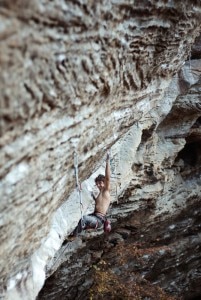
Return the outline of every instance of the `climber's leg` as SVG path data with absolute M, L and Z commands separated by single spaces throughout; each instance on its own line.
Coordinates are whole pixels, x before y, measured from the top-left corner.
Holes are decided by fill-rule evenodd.
M 99 227 L 99 221 L 97 217 L 92 214 L 91 215 L 87 215 L 83 216 L 83 229 L 97 229 L 95 228 Z
M 80 220 L 72 235 L 75 236 L 76 236 L 83 231 L 81 230 L 90 229 L 94 229 L 102 227 L 103 223 L 100 219 L 93 214 L 89 215 L 84 215 L 82 219 L 80 219 Z

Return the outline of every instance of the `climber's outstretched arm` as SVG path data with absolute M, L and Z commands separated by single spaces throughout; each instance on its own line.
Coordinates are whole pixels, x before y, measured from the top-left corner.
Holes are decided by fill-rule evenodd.
M 111 174 L 110 167 L 110 156 L 108 151 L 107 154 L 106 161 L 105 176 L 105 190 L 111 191 L 110 190 L 110 178 Z

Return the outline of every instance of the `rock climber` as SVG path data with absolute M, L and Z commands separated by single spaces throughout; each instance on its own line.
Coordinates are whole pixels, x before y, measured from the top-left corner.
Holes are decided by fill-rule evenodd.
M 74 229 L 73 236 L 74 236 L 78 235 L 82 230 L 87 229 L 93 229 L 100 228 L 104 225 L 104 231 L 110 231 L 110 223 L 107 219 L 106 216 L 110 203 L 111 200 L 110 195 L 110 156 L 108 151 L 106 159 L 105 176 L 101 174 L 99 175 L 95 179 L 95 183 L 99 190 L 99 194 L 96 198 L 94 197 L 95 202 L 95 206 L 94 213 L 93 213 L 89 215 L 84 215 L 82 219 L 79 221 L 78 225 L 75 230 Z

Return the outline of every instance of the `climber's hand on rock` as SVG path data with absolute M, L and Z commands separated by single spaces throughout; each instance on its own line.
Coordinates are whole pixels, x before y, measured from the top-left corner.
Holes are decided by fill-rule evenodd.
M 106 160 L 109 161 L 110 159 L 110 152 L 108 150 L 107 153 Z

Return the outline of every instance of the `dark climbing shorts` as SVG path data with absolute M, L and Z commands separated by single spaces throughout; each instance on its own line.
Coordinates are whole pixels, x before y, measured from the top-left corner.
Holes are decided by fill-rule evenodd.
M 94 229 L 101 228 L 103 225 L 105 220 L 105 216 L 98 213 L 94 213 L 89 215 L 84 215 L 83 217 L 79 222 L 73 233 L 74 236 L 77 236 L 80 232 L 81 234 L 82 230 L 89 229 Z
M 94 214 L 88 215 L 83 216 L 82 223 L 83 221 L 82 226 L 83 229 L 90 228 L 101 228 L 104 223 L 105 219 L 105 217 L 100 215 L 101 214 L 96 213 L 92 213 Z

